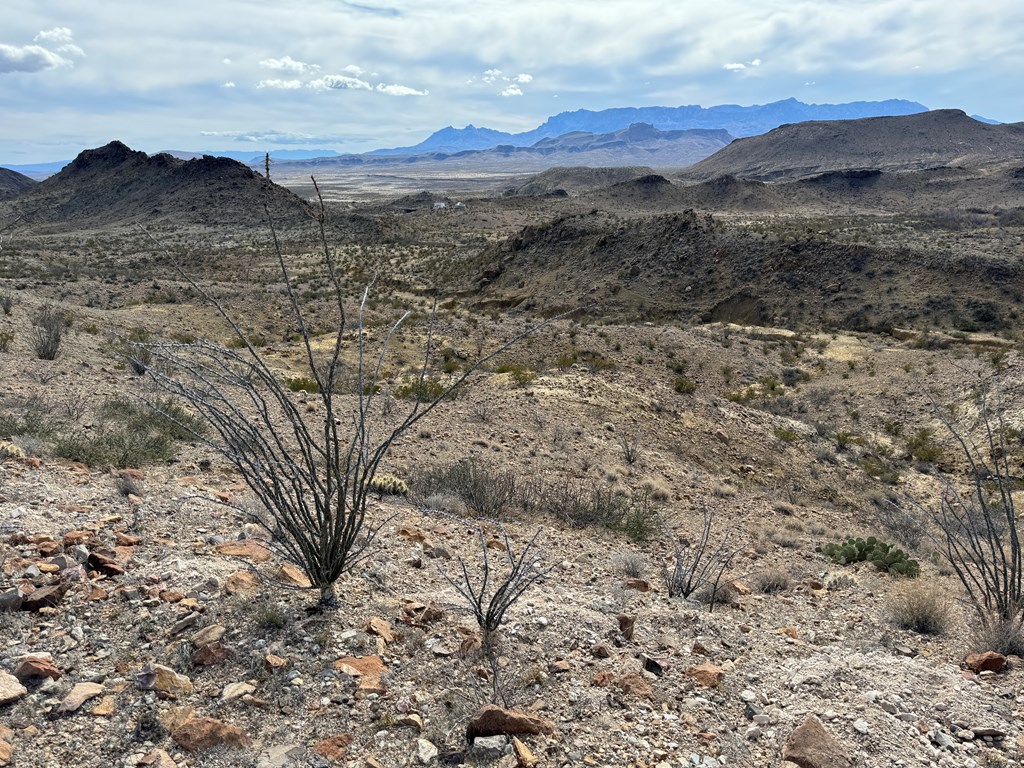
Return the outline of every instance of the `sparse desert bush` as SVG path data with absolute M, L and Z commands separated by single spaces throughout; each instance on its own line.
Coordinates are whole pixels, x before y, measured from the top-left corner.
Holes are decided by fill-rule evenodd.
M 319 394 L 320 390 L 318 382 L 313 378 L 306 376 L 296 376 L 287 378 L 285 382 L 288 389 L 293 392 L 303 392 L 311 394 Z
M 0 331 L 0 352 L 9 352 L 10 345 L 14 338 L 14 336 L 11 332 L 5 331 Z
M 943 456 L 943 449 L 934 439 L 934 430 L 930 428 L 918 428 L 907 441 L 906 446 L 907 450 L 915 460 L 928 463 L 935 463 L 941 461 Z
M 639 441 L 635 436 L 624 434 L 619 439 L 619 445 L 625 462 L 630 465 L 636 464 L 640 456 Z
M 54 360 L 57 356 L 65 333 L 71 322 L 70 316 L 64 311 L 48 303 L 36 310 L 31 317 L 34 329 L 32 345 L 36 357 L 42 360 Z
M 971 644 L 974 650 L 979 652 L 992 651 L 1008 656 L 1013 655 L 1024 657 L 1024 621 L 1019 617 L 1004 620 L 993 617 L 979 626 L 971 637 Z
M 677 393 L 684 394 L 691 394 L 695 392 L 697 388 L 697 383 L 690 379 L 684 376 L 679 376 L 674 383 L 674 389 Z
M 0 308 L 4 315 L 10 315 L 16 302 L 14 294 L 8 289 L 0 290 Z
M 756 575 L 755 580 L 756 586 L 759 592 L 763 594 L 774 594 L 789 591 L 792 583 L 791 578 L 785 571 L 775 569 Z
M 414 400 L 422 402 L 430 402 L 438 399 L 447 394 L 449 389 L 441 380 L 427 376 L 422 376 L 414 380 L 400 383 L 394 390 L 394 397 L 407 400 Z
M 921 584 L 904 588 L 890 598 L 887 609 L 890 619 L 897 627 L 926 635 L 936 635 L 943 634 L 949 625 L 951 612 L 951 603 L 935 586 Z
M 916 511 L 901 504 L 899 498 L 894 495 L 889 496 L 879 494 L 872 496 L 871 500 L 875 508 L 876 517 L 885 530 L 908 549 L 917 550 L 928 529 L 925 521 Z
M 720 589 L 723 577 L 739 549 L 728 545 L 724 540 L 716 544 L 712 542 L 712 532 L 716 518 L 716 512 L 706 506 L 703 511 L 703 526 L 699 537 L 693 542 L 688 537 L 679 538 L 666 527 L 666 534 L 671 537 L 673 544 L 673 553 L 670 566 L 663 567 L 662 574 L 670 597 L 690 598 L 697 590 L 704 590 L 708 599 L 704 600 L 711 610 L 722 595 Z
M 410 486 L 415 497 L 421 500 L 440 494 L 450 494 L 458 497 L 477 515 L 490 518 L 500 518 L 509 513 L 517 499 L 517 479 L 514 472 L 506 470 L 493 470 L 476 459 L 466 459 L 442 468 L 420 471 L 411 478 Z
M 626 551 L 617 556 L 616 561 L 619 568 L 626 577 L 639 579 L 644 577 L 646 573 L 646 559 L 638 553 L 631 551 Z
M 510 379 L 515 386 L 524 387 L 536 381 L 537 375 L 535 371 L 523 365 L 515 363 L 505 363 L 495 367 L 495 372 L 501 374 L 508 374 Z

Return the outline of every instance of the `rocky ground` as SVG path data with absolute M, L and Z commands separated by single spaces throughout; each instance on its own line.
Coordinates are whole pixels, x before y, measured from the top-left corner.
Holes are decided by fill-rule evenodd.
M 672 532 L 630 536 L 598 527 L 580 529 L 549 513 L 514 509 L 502 515 L 513 549 L 521 550 L 539 528 L 539 566 L 551 571 L 508 610 L 493 663 L 483 653 L 470 606 L 448 581 L 463 558 L 475 574 L 481 560 L 478 524 L 494 558 L 505 546 L 499 522 L 452 517 L 459 505 L 386 497 L 371 502 L 370 519 L 383 525 L 367 562 L 340 582 L 340 607 L 320 614 L 300 572 L 269 554 L 246 515 L 253 500 L 232 467 L 200 444 L 177 443 L 172 460 L 119 469 L 58 460 L 41 445 L 16 438 L 0 468 L 4 644 L 0 654 L 1 760 L 18 766 L 392 766 L 415 765 L 775 766 L 785 758 L 800 766 L 1012 765 L 1018 763 L 1022 663 L 1014 656 L 996 673 L 977 658 L 967 667 L 971 616 L 956 609 L 949 633 L 928 637 L 894 627 L 889 615 L 892 598 L 926 581 L 956 596 L 956 577 L 924 557 L 917 581 L 890 576 L 867 564 L 836 566 L 813 548 L 841 535 L 878 533 L 867 495 L 882 485 L 862 470 L 863 445 L 838 446 L 832 432 L 813 429 L 814 417 L 840 419 L 864 438 L 881 441 L 895 413 L 910 426 L 927 417 L 928 405 L 886 400 L 889 390 L 914 391 L 910 383 L 922 370 L 954 392 L 965 369 L 990 367 L 987 357 L 916 348 L 911 340 L 852 335 L 805 340 L 800 365 L 812 375 L 788 388 L 779 414 L 734 397 L 780 367 L 778 341 L 755 329 L 574 326 L 569 321 L 511 355 L 537 368 L 534 378 L 516 384 L 513 373 L 488 373 L 396 445 L 386 469 L 404 478 L 467 456 L 521 476 L 584 480 L 631 494 L 653 489 Z M 112 395 L 147 396 L 147 382 L 115 362 L 101 334 L 74 330 L 57 362 L 34 361 L 26 348 L 32 299 L 23 295 L 21 308 L 4 321 L 17 338 L 3 366 L 7 406 L 43 396 L 51 410 L 70 410 L 75 392 L 87 398 L 77 422 L 83 430 L 100 429 L 95 401 Z M 727 601 L 714 607 L 669 596 L 660 572 L 675 538 L 698 535 L 702 508 L 715 512 L 714 540 L 736 545 Z M 483 706 L 493 699 L 520 714 L 504 735 L 467 741 L 467 730 L 489 731 Z M 578 361 L 563 368 L 538 362 L 599 345 L 617 365 L 608 371 Z M 929 476 L 897 459 L 899 492 L 921 496 L 931 488 Z M 696 390 L 673 391 L 672 361 L 684 358 Z M 285 370 L 297 364 L 287 344 L 270 344 L 262 352 Z M 455 345 L 474 343 L 453 318 L 443 337 Z M 1002 362 L 1009 382 L 1017 381 L 1018 359 L 1013 351 Z M 77 324 L 110 317 L 82 307 Z M 486 344 L 511 332 L 497 321 Z M 299 393 L 313 414 L 318 399 Z

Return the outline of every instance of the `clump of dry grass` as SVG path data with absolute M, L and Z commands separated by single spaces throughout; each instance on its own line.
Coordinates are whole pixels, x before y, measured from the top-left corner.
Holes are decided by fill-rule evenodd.
M 938 635 L 946 633 L 951 617 L 951 600 L 933 586 L 916 584 L 905 588 L 893 596 L 888 602 L 888 611 L 890 619 L 897 627 L 926 635 Z

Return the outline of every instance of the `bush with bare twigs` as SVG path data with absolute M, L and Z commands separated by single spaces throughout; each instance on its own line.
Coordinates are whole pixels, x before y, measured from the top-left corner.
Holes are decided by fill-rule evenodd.
M 382 372 L 391 341 L 411 312 L 405 312 L 386 332 L 376 348 L 371 350 L 365 321 L 370 285 L 364 289 L 354 317 L 347 311 L 339 264 L 327 241 L 325 208 L 322 198 L 315 216 L 324 272 L 331 301 L 330 318 L 318 314 L 318 321 L 334 329 L 325 348 L 322 338 L 314 339 L 310 318 L 292 278 L 276 229 L 270 221 L 271 235 L 290 310 L 304 354 L 303 376 L 315 383 L 308 392 L 319 402 L 315 411 L 301 406 L 292 390 L 221 303 L 179 266 L 178 272 L 233 330 L 232 343 L 224 345 L 201 339 L 188 343 L 144 343 L 152 358 L 145 371 L 159 388 L 186 403 L 211 427 L 212 436 L 202 439 L 233 466 L 260 502 L 254 520 L 270 534 L 270 549 L 302 570 L 319 593 L 321 606 L 336 605 L 336 581 L 364 558 L 378 528 L 367 524 L 367 501 L 379 466 L 397 439 L 434 410 L 486 362 L 556 318 L 551 319 L 517 335 L 435 391 L 425 392 L 433 349 L 433 314 L 427 330 L 424 355 L 411 401 L 405 412 L 386 419 L 377 403 L 383 384 Z M 339 386 L 354 379 L 355 388 Z

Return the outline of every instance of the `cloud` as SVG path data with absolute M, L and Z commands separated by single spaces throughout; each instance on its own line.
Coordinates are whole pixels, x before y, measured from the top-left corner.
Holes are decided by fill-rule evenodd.
M 425 90 L 421 91 L 406 86 L 395 84 L 386 85 L 381 83 L 376 86 L 375 91 L 394 96 L 426 96 L 430 93 Z
M 315 64 L 311 64 L 295 60 L 287 55 L 280 59 L 272 58 L 259 61 L 259 66 L 267 69 L 291 72 L 299 74 L 313 73 L 319 70 L 320 66 Z
M 723 65 L 723 69 L 731 71 L 738 71 L 746 69 L 746 65 L 742 63 L 728 63 Z
M 527 84 L 533 81 L 533 76 L 529 74 L 525 73 L 520 73 L 514 78 L 515 82 L 523 84 Z
M 72 31 L 66 27 L 56 27 L 52 29 L 40 31 L 34 38 L 33 42 L 43 44 L 17 46 L 0 43 L 0 74 L 19 72 L 34 73 L 64 67 L 73 67 L 73 62 L 69 57 L 85 57 L 85 52 L 73 42 Z
M 307 83 L 306 87 L 318 90 L 372 90 L 372 86 L 367 82 L 358 78 L 341 75 L 326 75 L 322 77 Z
M 502 71 L 498 69 L 488 69 L 483 74 L 482 81 L 487 84 L 493 83 L 502 77 Z
M 221 87 L 224 88 L 235 88 L 236 84 L 235 83 L 231 81 L 226 81 L 228 82 L 223 83 Z
M 71 61 L 39 45 L 14 46 L 0 44 L 0 74 L 19 72 L 33 73 L 71 65 Z
M 292 90 L 302 88 L 302 82 L 298 80 L 266 79 L 258 82 L 256 86 L 257 89 L 273 89 Z
M 230 65 L 232 64 L 232 60 L 230 58 L 226 57 L 222 59 L 222 64 L 226 65 Z
M 354 64 L 350 64 L 343 68 L 342 71 L 354 76 L 357 77 L 361 76 L 365 72 L 362 68 Z
M 236 142 L 245 143 L 304 144 L 323 142 L 337 143 L 349 139 L 343 136 L 317 135 L 303 133 L 271 130 L 261 131 L 256 131 L 200 131 L 199 134 L 204 137 L 229 139 Z
M 70 29 L 66 27 L 56 27 L 52 29 L 39 32 L 34 38 L 34 42 L 51 43 L 71 43 L 74 38 Z
M 500 95 L 504 97 L 522 96 L 523 92 L 518 85 L 513 84 L 508 86 L 500 92 Z
M 756 67 L 760 66 L 762 63 L 761 59 L 757 58 L 756 58 L 750 62 L 751 66 Z

